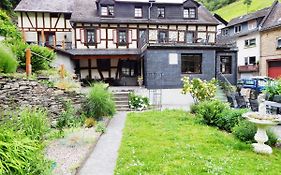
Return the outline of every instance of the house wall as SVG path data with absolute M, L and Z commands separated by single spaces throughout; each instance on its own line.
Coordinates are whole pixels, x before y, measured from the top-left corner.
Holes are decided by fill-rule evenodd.
M 70 57 L 64 54 L 58 53 L 56 53 L 56 57 L 54 61 L 50 64 L 54 67 L 60 67 L 60 65 L 64 65 L 65 68 L 67 72 L 74 73 L 75 73 L 75 66 L 74 62 L 70 59 Z
M 194 38 L 200 38 L 205 39 L 209 34 L 209 43 L 214 45 L 216 37 L 216 26 L 210 25 L 211 26 L 201 25 L 157 25 L 149 24 L 151 25 L 143 24 L 85 24 L 77 23 L 75 30 L 75 34 L 72 36 L 75 37 L 75 47 L 79 49 L 88 49 L 86 48 L 95 49 L 134 49 L 138 48 L 139 42 L 139 30 L 146 30 L 146 34 L 148 41 L 148 43 L 153 44 L 158 43 L 158 35 L 159 31 L 167 31 L 168 33 L 169 42 L 185 43 L 185 36 L 187 31 L 191 31 L 195 33 Z M 124 46 L 118 46 L 117 39 L 117 33 L 118 29 L 128 29 L 128 36 L 129 41 L 128 45 Z M 87 29 L 95 29 L 96 33 L 96 44 L 92 45 L 88 45 L 86 39 L 86 33 Z
M 147 87 L 151 89 L 156 88 L 180 88 L 182 85 L 181 78 L 184 76 L 188 76 L 192 78 L 201 78 L 206 80 L 210 80 L 215 77 L 215 56 L 216 58 L 215 50 L 200 50 L 186 49 L 182 50 L 168 49 L 165 50 L 161 49 L 147 49 L 144 59 L 145 73 L 145 83 Z M 181 74 L 181 53 L 198 53 L 202 54 L 202 74 L 189 74 L 187 75 Z M 169 55 L 172 54 L 177 54 L 177 64 L 170 64 Z
M 281 36 L 281 27 L 270 30 L 268 30 L 261 32 L 261 55 L 260 68 L 260 72 L 262 76 L 267 76 L 268 74 L 268 67 L 267 60 L 276 59 L 281 59 L 281 51 L 280 49 L 276 49 L 277 47 L 277 38 L 280 38 Z
M 245 65 L 245 57 L 250 57 L 254 56 L 256 57 L 256 61 L 258 62 L 260 57 L 260 34 L 257 32 L 250 34 L 249 35 L 237 38 L 237 41 L 236 41 L 239 52 L 238 53 L 238 66 L 242 66 Z M 252 39 L 256 38 L 256 44 L 255 46 L 245 47 L 245 40 Z
M 67 42 L 71 42 L 72 38 L 70 21 L 66 16 L 70 14 L 67 14 L 59 13 L 57 17 L 51 17 L 51 13 L 31 12 L 18 12 L 18 27 L 22 30 L 20 31 L 24 31 L 24 35 L 27 42 L 34 43 L 39 43 L 41 32 L 43 30 L 46 32 L 54 32 L 55 34 L 55 40 L 57 44 L 61 44 L 64 39 L 66 43 Z

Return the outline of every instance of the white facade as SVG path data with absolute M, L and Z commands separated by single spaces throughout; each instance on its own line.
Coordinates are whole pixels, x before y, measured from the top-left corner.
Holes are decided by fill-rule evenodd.
M 259 32 L 255 32 L 250 34 L 249 34 L 246 36 L 242 36 L 237 38 L 236 41 L 236 45 L 238 48 L 238 66 L 254 65 L 258 63 L 259 63 L 260 57 L 260 34 Z M 240 78 L 246 78 L 257 75 L 256 71 L 255 73 L 240 73 Z M 252 40 L 255 39 L 255 44 L 249 45 L 244 44 L 251 41 L 249 40 Z M 253 62 L 255 56 L 255 60 L 253 64 Z

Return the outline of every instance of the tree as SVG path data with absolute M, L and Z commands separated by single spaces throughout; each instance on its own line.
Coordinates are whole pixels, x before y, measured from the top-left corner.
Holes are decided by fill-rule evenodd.
M 252 0 L 244 0 L 243 3 L 243 4 L 247 6 L 247 14 L 248 12 L 249 7 L 252 3 Z

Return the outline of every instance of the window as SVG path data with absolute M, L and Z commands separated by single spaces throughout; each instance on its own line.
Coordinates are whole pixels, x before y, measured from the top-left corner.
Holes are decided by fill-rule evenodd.
M 159 34 L 158 39 L 159 43 L 164 43 L 168 41 L 168 32 L 166 31 L 159 31 Z
M 194 32 L 186 32 L 186 43 L 193 43 L 194 41 Z
M 256 63 L 256 57 L 254 56 L 250 56 L 252 57 L 245 57 L 245 65 L 255 65 Z
M 135 17 L 138 18 L 142 18 L 143 14 L 142 9 L 141 7 L 135 7 Z
M 242 29 L 242 26 L 240 25 L 238 25 L 234 27 L 234 33 L 240 33 Z
M 257 26 L 257 21 L 255 20 L 251 20 L 253 21 L 249 21 L 248 24 L 248 30 L 252 30 L 256 28 Z
M 126 45 L 127 43 L 127 31 L 125 30 L 119 30 L 118 33 L 118 44 L 121 45 Z
M 281 38 L 278 38 L 277 41 L 277 49 L 281 49 Z
M 251 39 L 245 40 L 245 47 L 255 46 L 256 44 L 256 39 L 254 38 L 255 39 Z
M 229 29 L 223 29 L 222 31 L 222 35 L 225 36 L 227 36 L 229 33 Z
M 158 8 L 157 13 L 158 15 L 157 14 L 158 18 L 165 18 L 165 8 L 161 7 L 159 8 Z
M 92 30 L 87 30 L 87 44 L 95 44 L 96 39 L 95 41 L 96 38 L 95 35 L 95 30 L 91 29 Z
M 182 74 L 200 74 L 202 73 L 201 69 L 202 65 L 202 55 L 200 54 L 182 54 L 181 57 L 181 70 Z
M 232 62 L 231 56 L 221 56 L 220 59 L 221 62 L 220 71 L 222 74 L 231 74 L 231 69 L 232 65 L 231 61 Z
M 192 18 L 192 19 L 196 18 L 196 9 L 194 8 L 185 8 L 183 12 L 184 19 L 185 18 Z
M 108 6 L 102 6 L 101 9 L 101 16 L 114 16 L 114 6 L 110 5 Z

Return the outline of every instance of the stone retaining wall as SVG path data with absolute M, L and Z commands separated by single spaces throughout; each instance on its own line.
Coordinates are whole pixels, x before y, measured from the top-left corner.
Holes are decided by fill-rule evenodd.
M 56 88 L 51 88 L 38 82 L 38 81 L 24 79 L 7 77 L 3 76 L 0 76 L 0 111 L 9 110 L 7 109 L 13 110 L 19 107 L 30 106 L 37 107 L 43 107 L 47 109 L 50 115 L 49 115 L 51 120 L 55 120 L 58 116 L 63 110 L 63 103 L 69 100 L 73 102 L 75 108 L 79 108 L 84 100 L 86 96 L 73 92 L 66 92 Z

